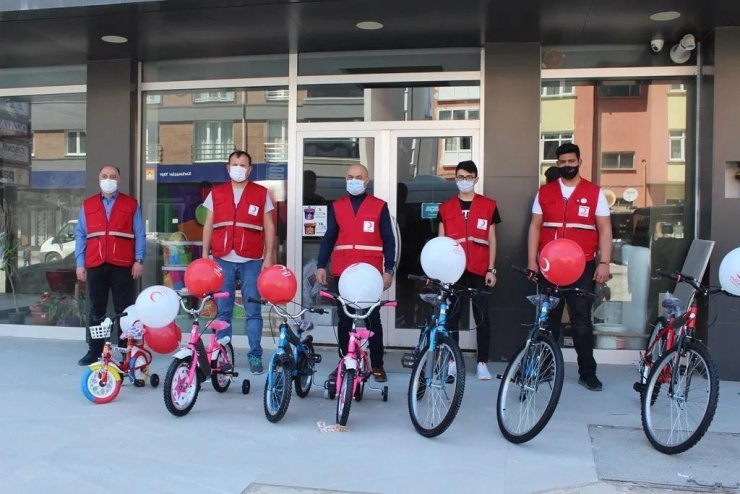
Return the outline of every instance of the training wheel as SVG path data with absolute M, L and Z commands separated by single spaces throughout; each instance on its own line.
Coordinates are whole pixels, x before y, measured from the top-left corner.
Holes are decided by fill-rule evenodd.
M 382 392 L 382 400 L 385 402 L 389 401 L 388 400 L 388 396 L 389 392 L 388 390 L 388 386 L 384 386 Z
M 249 380 L 248 379 L 244 379 L 242 383 L 242 393 L 246 395 L 247 394 L 249 394 L 251 385 Z
M 154 373 L 150 375 L 150 385 L 155 388 L 159 385 L 160 379 L 158 375 L 159 374 Z

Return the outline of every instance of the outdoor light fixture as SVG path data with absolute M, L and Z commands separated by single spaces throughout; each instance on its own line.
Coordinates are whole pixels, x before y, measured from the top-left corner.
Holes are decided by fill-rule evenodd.
M 660 11 L 662 12 L 657 12 L 651 15 L 650 14 L 650 19 L 654 21 L 664 22 L 673 20 L 677 19 L 682 15 L 676 11 Z
M 381 23 L 376 21 L 361 21 L 356 24 L 356 27 L 363 30 L 378 30 L 383 28 L 385 26 Z
M 678 64 L 682 64 L 688 61 L 692 52 L 696 47 L 695 37 L 689 33 L 681 38 L 680 42 L 672 47 L 670 51 L 670 57 L 673 62 Z
M 114 35 L 105 35 L 101 37 L 101 40 L 108 43 L 116 44 L 120 44 L 128 42 L 128 38 L 122 36 Z

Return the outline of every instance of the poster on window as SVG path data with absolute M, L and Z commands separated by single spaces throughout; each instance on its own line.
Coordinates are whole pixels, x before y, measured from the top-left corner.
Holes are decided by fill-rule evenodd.
M 327 206 L 317 205 L 302 205 L 303 231 L 303 235 L 310 237 L 321 237 L 325 234 L 327 227 Z

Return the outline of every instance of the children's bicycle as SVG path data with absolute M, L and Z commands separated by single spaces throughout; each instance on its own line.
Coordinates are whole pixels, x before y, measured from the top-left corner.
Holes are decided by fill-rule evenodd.
M 313 324 L 300 318 L 307 312 L 322 314 L 327 313 L 324 309 L 316 307 L 304 308 L 296 314 L 290 314 L 284 309 L 266 300 L 249 298 L 248 302 L 270 306 L 283 320 L 279 328 L 279 340 L 277 348 L 270 358 L 264 392 L 264 412 L 267 419 L 274 423 L 280 421 L 287 411 L 290 402 L 292 390 L 291 382 L 294 382 L 296 394 L 301 398 L 307 397 L 312 386 L 315 369 L 315 365 L 321 362 L 321 355 L 315 353 L 313 345 L 313 335 L 308 335 L 302 339 L 302 334 L 313 329 Z M 295 326 L 295 333 L 291 328 L 289 322 Z
M 570 294 L 595 298 L 595 295 L 577 288 L 560 288 L 541 281 L 536 272 L 513 265 L 512 269 L 525 275 L 537 285 L 537 293 L 526 298 L 536 307 L 535 320 L 528 332 L 523 348 L 516 353 L 507 366 L 503 375 L 496 376 L 501 380 L 497 401 L 497 420 L 502 435 L 512 443 L 522 443 L 530 440 L 542 431 L 552 416 L 557 406 L 562 389 L 564 377 L 562 352 L 546 324 L 549 312 L 561 302 L 559 295 L 564 296 Z
M 200 331 L 200 315 L 209 301 L 213 299 L 225 298 L 229 296 L 227 292 L 222 292 L 210 294 L 203 298 L 198 308 L 188 307 L 185 302 L 186 292 L 180 291 L 180 306 L 193 320 L 188 344 L 176 352 L 166 374 L 164 382 L 164 401 L 168 411 L 178 417 L 186 415 L 193 407 L 197 399 L 201 383 L 210 377 L 213 388 L 220 393 L 227 391 L 232 380 L 239 375 L 234 369 L 234 352 L 230 336 L 218 337 L 218 333 L 228 328 L 229 323 L 215 318 Z M 201 337 L 205 330 L 211 330 L 208 348 L 205 347 Z M 247 394 L 250 389 L 250 381 L 246 378 L 242 383 L 242 393 Z
M 695 337 L 698 306 L 695 296 L 687 311 L 670 316 L 665 327 L 656 333 L 654 340 L 643 357 L 649 370 L 641 395 L 641 416 L 644 432 L 655 449 L 666 454 L 682 453 L 692 447 L 704 436 L 712 421 L 717 407 L 719 392 L 719 381 L 715 365 L 706 346 Z M 657 270 L 657 274 L 679 283 L 683 282 L 689 284 L 699 296 L 706 297 L 720 293 L 733 297 L 735 296 L 721 289 L 701 285 L 696 279 L 679 272 L 673 273 Z M 663 349 L 662 354 L 656 361 L 652 361 L 653 353 L 650 349 L 657 346 Z
M 364 349 L 368 341 L 375 334 L 366 328 L 357 328 L 357 322 L 366 320 L 374 310 L 384 306 L 396 307 L 397 301 L 378 301 L 363 310 L 357 308 L 355 313 L 348 310 L 348 306 L 355 307 L 356 302 L 345 299 L 338 294 L 322 290 L 319 294 L 323 297 L 332 299 L 339 302 L 345 314 L 352 319 L 348 349 L 338 363 L 336 375 L 336 380 L 328 380 L 323 384 L 329 399 L 337 398 L 336 422 L 344 427 L 347 423 L 353 398 L 358 402 L 363 399 L 365 385 L 372 374 L 370 359 Z M 388 385 L 377 389 L 368 383 L 369 388 L 380 392 L 384 402 L 388 400 Z
M 92 402 L 98 404 L 104 404 L 113 401 L 119 393 L 122 385 L 122 376 L 127 376 L 135 387 L 144 387 L 148 376 L 151 387 L 157 387 L 159 383 L 159 376 L 155 373 L 149 373 L 152 358 L 152 354 L 144 345 L 142 339 L 145 329 L 139 325 L 125 331 L 121 334 L 121 338 L 126 338 L 128 346 L 124 349 L 113 346 L 109 340 L 111 331 L 115 324 L 120 324 L 120 318 L 126 316 L 126 312 L 115 315 L 112 319 L 108 317 L 99 325 L 89 327 L 91 338 L 106 338 L 100 360 L 88 366 L 83 373 L 81 381 L 81 387 L 83 395 Z M 120 358 L 114 358 L 117 353 Z
M 471 297 L 488 292 L 453 284 L 442 283 L 424 276 L 408 275 L 409 279 L 422 282 L 428 287 L 434 288 L 434 292 L 420 294 L 421 300 L 433 306 L 435 310 L 421 330 L 416 348 L 402 357 L 403 367 L 412 369 L 408 390 L 408 409 L 411 421 L 418 433 L 426 437 L 434 437 L 441 434 L 452 424 L 461 405 L 465 387 L 465 369 L 464 358 L 457 342 L 452 338 L 445 325 L 448 311 L 448 298 L 453 295 L 459 299 L 465 296 Z

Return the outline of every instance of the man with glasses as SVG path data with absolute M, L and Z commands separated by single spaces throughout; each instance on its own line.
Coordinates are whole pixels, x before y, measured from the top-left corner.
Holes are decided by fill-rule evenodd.
M 440 205 L 439 212 L 439 236 L 447 236 L 456 240 L 462 245 L 466 253 L 466 269 L 458 283 L 471 288 L 482 289 L 495 286 L 496 281 L 496 271 L 495 267 L 496 251 L 495 225 L 501 221 L 496 201 L 474 192 L 475 185 L 478 181 L 478 172 L 476 164 L 470 160 L 459 163 L 456 168 L 455 179 L 459 194 Z M 477 377 L 482 380 L 491 380 L 491 375 L 488 369 L 490 337 L 489 324 L 489 307 L 487 295 L 479 295 L 473 298 L 473 311 L 477 329 Z M 461 313 L 468 307 L 452 296 L 451 305 L 446 325 L 455 340 L 459 341 L 458 327 Z M 451 364 L 450 373 L 455 368 Z

